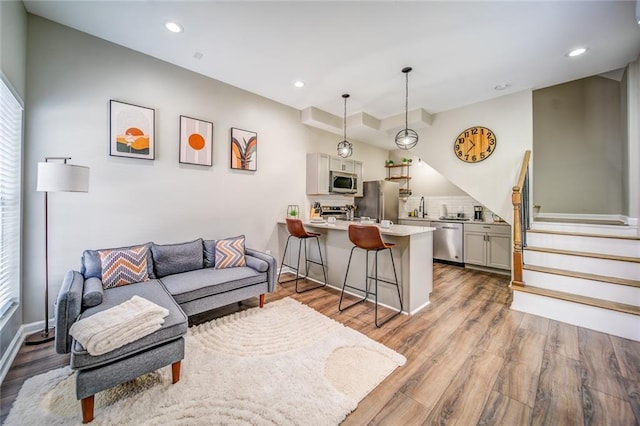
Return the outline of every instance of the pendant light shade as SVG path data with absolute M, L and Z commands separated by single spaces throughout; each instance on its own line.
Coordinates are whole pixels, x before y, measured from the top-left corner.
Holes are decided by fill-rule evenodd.
M 346 127 L 347 129 L 346 120 L 346 107 L 347 99 L 351 95 L 347 94 L 343 94 L 342 97 L 344 100 L 344 120 L 343 124 L 344 134 L 344 139 L 338 143 L 337 148 L 338 155 L 341 157 L 346 158 L 351 156 L 353 152 L 353 145 L 347 140 L 346 133 Z
M 397 133 L 395 139 L 396 144 L 399 149 L 408 150 L 414 148 L 418 142 L 418 134 L 413 130 L 408 128 L 408 73 L 412 71 L 412 67 L 406 67 L 401 70 L 406 75 L 405 106 L 405 128 Z

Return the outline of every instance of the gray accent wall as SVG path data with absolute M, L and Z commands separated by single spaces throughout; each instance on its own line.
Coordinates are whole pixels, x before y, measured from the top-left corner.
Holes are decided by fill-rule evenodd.
M 4 77 L 21 98 L 25 99 L 26 89 L 26 61 L 27 39 L 27 14 L 21 1 L 0 1 L 0 69 Z M 22 302 L 18 308 L 6 317 L 0 319 L 1 332 L 0 337 L 0 361 L 8 355 L 7 351 L 12 341 L 18 332 L 22 323 Z M 20 251 L 21 247 L 17 246 L 15 250 Z M 0 365 L 0 369 L 4 366 Z
M 611 215 L 623 214 L 625 210 L 623 203 L 623 153 L 625 149 L 621 109 L 621 82 L 603 77 L 595 76 L 533 91 L 533 203 L 540 206 L 540 213 Z

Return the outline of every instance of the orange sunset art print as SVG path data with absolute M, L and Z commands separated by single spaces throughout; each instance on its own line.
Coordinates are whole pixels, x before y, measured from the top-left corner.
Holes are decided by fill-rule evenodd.
M 179 161 L 180 163 L 201 165 L 206 166 L 212 166 L 212 161 L 213 123 L 181 115 L 180 118 L 180 144 Z
M 119 156 L 148 159 L 154 159 L 154 122 L 155 110 L 112 100 L 110 102 L 111 130 L 110 154 L 113 156 Z

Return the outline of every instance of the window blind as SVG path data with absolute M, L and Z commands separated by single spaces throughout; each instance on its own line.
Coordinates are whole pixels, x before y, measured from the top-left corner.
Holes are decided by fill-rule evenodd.
M 12 305 L 19 303 L 20 287 L 21 219 L 21 195 L 22 133 L 23 107 L 4 80 L 0 77 L 0 319 L 4 316 Z

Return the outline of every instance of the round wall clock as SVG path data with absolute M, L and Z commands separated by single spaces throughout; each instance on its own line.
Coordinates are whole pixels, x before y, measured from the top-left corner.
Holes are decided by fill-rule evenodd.
M 483 160 L 490 156 L 494 151 L 496 147 L 496 137 L 493 131 L 485 127 L 480 126 L 476 126 L 467 129 L 460 133 L 454 142 L 454 154 L 461 160 L 470 163 L 475 163 Z

